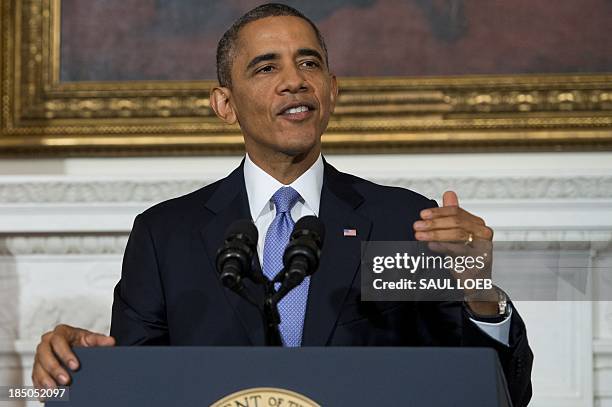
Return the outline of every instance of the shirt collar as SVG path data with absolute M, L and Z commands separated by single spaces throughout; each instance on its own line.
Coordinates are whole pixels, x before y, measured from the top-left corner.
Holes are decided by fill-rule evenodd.
M 284 185 L 263 170 L 254 163 L 247 154 L 245 158 L 244 167 L 244 176 L 251 216 L 254 221 L 261 216 L 265 209 L 271 206 L 270 201 L 275 192 Z M 322 157 L 320 153 L 318 158 L 312 166 L 292 183 L 288 185 L 297 191 L 301 195 L 301 200 L 314 214 L 318 216 L 320 203 L 321 192 L 323 181 L 324 167 Z

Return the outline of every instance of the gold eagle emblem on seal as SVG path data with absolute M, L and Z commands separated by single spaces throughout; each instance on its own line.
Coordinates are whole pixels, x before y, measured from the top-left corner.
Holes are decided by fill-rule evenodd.
M 231 394 L 213 403 L 210 407 L 267 407 L 271 406 L 276 407 L 321 407 L 318 403 L 303 395 L 289 390 L 277 388 L 265 388 L 254 388 L 242 390 Z

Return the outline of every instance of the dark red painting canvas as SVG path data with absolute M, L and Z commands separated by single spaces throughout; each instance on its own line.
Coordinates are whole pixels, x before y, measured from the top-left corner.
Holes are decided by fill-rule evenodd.
M 600 0 L 321 0 L 283 2 L 297 8 L 313 20 L 321 29 L 328 45 L 332 70 L 342 77 L 387 76 L 433 76 L 496 74 L 612 72 L 612 49 L 609 32 L 612 25 L 612 0 Z M 61 81 L 167 80 L 215 79 L 215 50 L 218 39 L 237 17 L 262 2 L 241 0 L 61 0 Z

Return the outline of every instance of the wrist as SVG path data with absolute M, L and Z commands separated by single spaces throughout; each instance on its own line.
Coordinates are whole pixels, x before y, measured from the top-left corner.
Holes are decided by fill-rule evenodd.
M 499 300 L 499 290 L 494 286 L 489 289 L 480 289 L 464 290 L 464 301 L 468 303 L 497 303 Z
M 490 290 L 481 290 L 471 293 L 465 295 L 464 300 L 465 310 L 471 318 L 485 322 L 500 322 L 507 318 L 510 312 L 508 304 L 508 298 L 506 292 L 495 286 Z
M 499 316 L 499 309 L 497 301 L 493 302 L 489 301 L 486 302 L 482 301 L 466 301 L 467 306 L 473 314 L 479 317 L 492 317 Z

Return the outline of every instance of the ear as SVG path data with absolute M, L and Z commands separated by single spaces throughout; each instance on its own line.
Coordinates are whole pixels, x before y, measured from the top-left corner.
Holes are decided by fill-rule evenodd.
M 330 73 L 331 81 L 330 80 L 331 86 L 330 93 L 331 93 L 330 97 L 331 105 L 331 112 L 333 113 L 335 109 L 336 103 L 338 96 L 338 88 L 337 79 L 335 75 Z
M 231 102 L 230 102 L 232 94 L 230 89 L 225 87 L 213 87 L 210 93 L 210 106 L 218 117 L 226 123 L 231 125 L 237 123 L 237 116 Z

